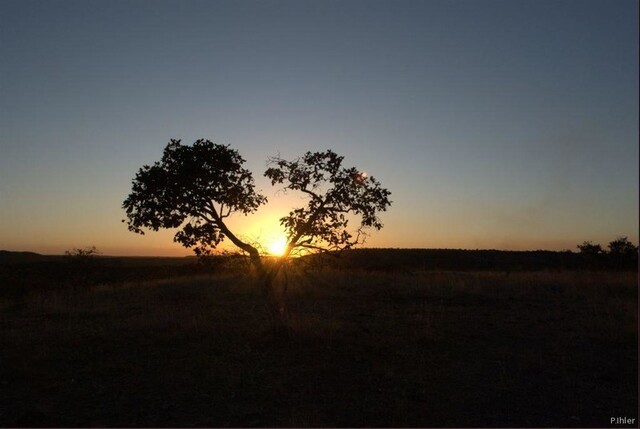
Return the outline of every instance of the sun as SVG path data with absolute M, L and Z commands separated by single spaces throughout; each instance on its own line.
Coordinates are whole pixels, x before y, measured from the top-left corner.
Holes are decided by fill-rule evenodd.
M 275 256 L 280 256 L 284 255 L 287 246 L 287 242 L 285 237 L 280 236 L 274 239 L 269 243 L 268 247 L 268 251 L 270 255 Z

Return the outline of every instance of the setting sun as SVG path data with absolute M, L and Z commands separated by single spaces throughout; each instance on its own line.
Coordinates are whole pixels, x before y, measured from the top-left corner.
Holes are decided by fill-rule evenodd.
M 285 253 L 287 242 L 285 237 L 280 236 L 274 239 L 269 243 L 268 247 L 268 251 L 270 255 L 277 256 L 281 256 Z

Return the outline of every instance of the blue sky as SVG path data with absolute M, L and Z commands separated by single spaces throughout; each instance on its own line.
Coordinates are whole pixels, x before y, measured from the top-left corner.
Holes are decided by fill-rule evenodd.
M 604 244 L 621 234 L 638 241 L 638 5 L 636 1 L 231 1 L 0 1 L 0 248 L 59 253 L 70 247 L 94 245 L 110 254 L 186 254 L 167 232 L 140 237 L 126 231 L 120 206 L 129 191 L 132 178 L 140 165 L 157 161 L 170 138 L 182 138 L 185 144 L 204 137 L 239 149 L 271 203 L 252 218 L 237 218 L 234 228 L 257 236 L 277 234 L 277 218 L 299 201 L 293 195 L 282 199 L 262 177 L 267 156 L 295 157 L 307 151 L 333 149 L 353 164 L 372 174 L 392 191 L 393 207 L 382 217 L 386 228 L 370 237 L 369 246 L 534 249 L 564 249 L 588 239 Z

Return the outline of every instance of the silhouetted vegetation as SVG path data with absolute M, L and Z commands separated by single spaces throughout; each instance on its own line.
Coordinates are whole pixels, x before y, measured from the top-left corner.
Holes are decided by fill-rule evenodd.
M 540 251 L 460 250 L 452 249 L 351 249 L 341 252 L 338 256 L 321 254 L 295 258 L 291 261 L 291 265 L 309 271 L 327 268 L 343 270 L 415 274 L 424 271 L 475 271 L 498 272 L 549 271 L 637 271 L 638 261 L 634 254 L 583 253 Z M 197 274 L 212 274 L 246 271 L 249 267 L 248 259 L 238 254 L 210 255 L 205 258 L 102 257 L 94 256 L 87 261 L 81 256 L 79 260 L 68 256 L 45 256 L 30 252 L 14 252 L 0 251 L 0 296 L 23 296 L 31 291 L 46 290 L 61 290 L 77 287 L 86 287 L 103 284 L 115 284 L 125 282 L 138 282 L 187 276 Z
M 626 236 L 620 236 L 608 244 L 608 252 L 604 251 L 600 244 L 594 244 L 590 241 L 586 241 L 582 244 L 577 246 L 583 256 L 583 263 L 600 268 L 617 269 L 621 270 L 632 269 L 637 270 L 638 264 L 638 247 L 632 244 Z
M 93 246 L 82 249 L 83 248 L 76 248 L 66 251 L 64 256 L 67 263 L 67 268 L 71 285 L 74 288 L 85 287 L 96 282 L 98 276 L 96 275 L 97 271 L 96 257 L 99 253 L 96 247 Z
M 60 256 L 43 256 L 32 253 L 0 252 L 0 324 L 3 336 L 0 400 L 0 426 L 299 426 L 471 426 L 605 426 L 612 415 L 633 415 L 637 402 L 637 262 L 628 251 L 589 253 L 570 252 L 421 249 L 353 249 L 342 252 L 338 258 L 322 254 L 293 259 L 282 268 L 290 284 L 289 337 L 272 337 L 268 314 L 255 310 L 264 303 L 247 268 L 248 258 L 238 255 L 179 258 L 124 258 L 97 256 L 90 248 Z M 629 248 L 626 240 L 615 239 L 612 249 Z M 79 283 L 77 269 L 84 270 Z
M 576 247 L 582 252 L 580 253 L 592 255 L 597 255 L 603 253 L 603 250 L 600 244 L 594 244 L 590 241 L 586 241 Z
M 627 236 L 620 236 L 608 243 L 608 254 L 614 258 L 623 258 L 638 257 L 638 247 L 628 240 Z M 586 241 L 582 244 L 577 246 L 582 254 L 597 255 L 606 253 L 600 244 L 594 244 L 590 241 Z
M 637 271 L 637 259 L 631 255 L 612 255 L 604 253 L 599 254 L 546 251 L 512 251 L 490 250 L 432 249 L 352 249 L 341 254 L 338 258 L 319 255 L 310 258 L 318 259 L 316 265 L 333 267 L 338 269 L 413 273 L 423 271 L 495 271 L 506 272 L 529 271 L 563 271 L 567 270 L 592 271 Z
M 309 198 L 306 207 L 295 209 L 279 220 L 288 237 L 285 257 L 298 248 L 304 250 L 303 254 L 319 252 L 332 252 L 346 250 L 363 243 L 367 228 L 381 229 L 383 225 L 378 216 L 391 205 L 390 194 L 375 178 L 353 167 L 347 169 L 341 165 L 344 158 L 329 150 L 324 152 L 307 153 L 303 156 L 292 161 L 285 160 L 275 156 L 268 161 L 270 166 L 265 173 L 273 185 L 284 185 L 284 190 L 301 192 Z M 360 216 L 359 225 L 355 231 L 349 231 L 350 215 Z
M 125 257 L 107 257 L 95 256 L 89 261 L 81 261 L 65 256 L 46 256 L 33 253 L 26 255 L 16 252 L 4 252 L 0 254 L 0 298 L 23 298 L 31 293 L 37 293 L 43 291 L 70 291 L 100 285 L 115 285 L 125 283 L 138 283 L 147 281 L 188 276 L 196 274 L 209 274 L 218 273 L 238 263 L 231 258 L 214 258 L 206 265 L 202 264 L 195 258 Z
M 99 250 L 94 246 L 84 248 L 76 248 L 65 251 L 65 256 L 71 261 L 77 263 L 85 263 L 94 259 L 94 257 L 100 254 Z
M 611 416 L 637 416 L 637 274 L 633 272 L 392 272 L 322 269 L 302 273 L 287 265 L 291 280 L 290 339 L 271 338 L 267 314 L 255 311 L 263 301 L 250 276 L 240 272 L 81 289 L 72 294 L 44 290 L 17 300 L 0 300 L 2 339 L 0 374 L 0 426 L 85 427 L 605 427 Z M 134 266 L 140 261 L 122 260 L 121 267 Z
M 626 236 L 621 236 L 612 241 L 608 244 L 609 254 L 615 257 L 638 257 L 638 247 L 634 245 L 630 242 Z
M 279 157 L 271 158 L 265 174 L 273 185 L 283 185 L 286 190 L 302 192 L 308 199 L 306 206 L 292 211 L 279 220 L 287 234 L 287 244 L 283 255 L 276 261 L 265 264 L 257 247 L 241 239 L 229 229 L 225 219 L 236 213 L 251 214 L 268 200 L 255 190 L 252 173 L 241 166 L 246 162 L 237 150 L 202 139 L 190 146 L 182 145 L 180 140 L 171 140 L 165 149 L 161 160 L 152 166 L 145 165 L 137 173 L 133 182 L 132 191 L 123 204 L 127 217 L 126 221 L 130 231 L 143 234 L 143 229 L 180 228 L 173 239 L 199 255 L 208 255 L 226 238 L 248 255 L 255 269 L 276 330 L 287 330 L 286 282 L 278 291 L 275 284 L 279 274 L 291 252 L 301 249 L 308 253 L 345 250 L 362 242 L 367 228 L 381 229 L 383 225 L 377 215 L 391 204 L 389 191 L 381 187 L 381 183 L 354 167 L 346 168 L 342 164 L 344 158 L 329 150 L 307 154 L 290 162 Z M 359 218 L 359 225 L 354 233 L 348 229 L 353 217 Z

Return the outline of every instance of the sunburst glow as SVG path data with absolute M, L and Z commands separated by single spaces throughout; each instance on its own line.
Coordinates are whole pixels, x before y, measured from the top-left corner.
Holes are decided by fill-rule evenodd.
M 274 239 L 269 243 L 268 247 L 268 251 L 270 255 L 277 256 L 282 256 L 286 250 L 287 242 L 285 237 L 280 236 Z

